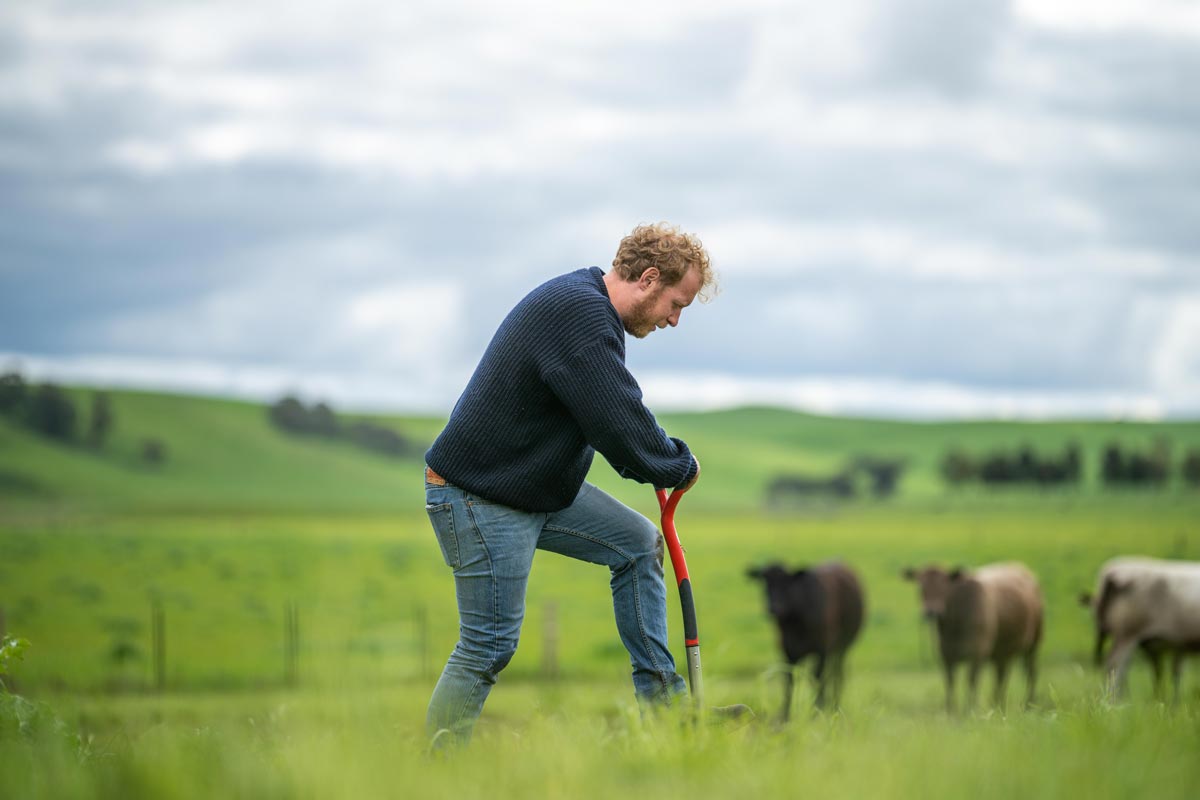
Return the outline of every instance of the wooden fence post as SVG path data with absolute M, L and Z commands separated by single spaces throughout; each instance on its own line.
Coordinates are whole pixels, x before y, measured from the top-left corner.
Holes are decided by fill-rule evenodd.
M 10 674 L 4 677 L 0 684 L 6 687 L 9 692 L 15 693 L 18 691 L 16 677 Z M 4 607 L 0 605 L 0 642 L 2 642 L 7 634 L 6 619 L 6 615 Z
M 165 614 L 160 601 L 153 601 L 151 610 L 152 618 L 152 643 L 154 674 L 154 685 L 156 690 L 160 692 L 166 688 L 166 641 Z
M 287 601 L 285 605 L 284 636 L 285 674 L 285 685 L 295 688 L 298 684 L 299 676 L 299 642 L 300 634 L 298 605 L 293 601 Z
M 544 676 L 548 679 L 553 680 L 558 678 L 559 674 L 558 645 L 559 637 L 557 613 L 558 605 L 556 601 L 547 601 L 544 606 L 543 617 L 543 647 L 542 670 Z

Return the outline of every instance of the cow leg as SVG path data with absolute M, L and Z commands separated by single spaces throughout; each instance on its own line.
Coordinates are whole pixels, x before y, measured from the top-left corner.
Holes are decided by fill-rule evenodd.
M 1033 708 L 1034 702 L 1037 672 L 1037 666 L 1036 659 L 1037 655 L 1036 650 L 1031 650 L 1024 655 L 1024 665 L 1026 676 L 1026 693 L 1025 708 Z
M 781 712 L 781 719 L 783 723 L 787 723 L 790 718 L 790 710 L 792 702 L 793 688 L 794 680 L 793 673 L 794 665 L 790 663 L 786 667 L 784 673 L 784 681 L 783 702 Z
M 1107 660 L 1107 693 L 1110 700 L 1118 700 L 1124 691 L 1126 674 L 1133 651 L 1137 644 L 1136 639 L 1115 640 Z
M 1094 653 L 1094 664 L 1098 667 L 1104 663 L 1104 646 L 1107 636 L 1101 629 L 1097 631 Z
M 1162 650 L 1151 644 L 1144 642 L 1141 646 L 1142 651 L 1146 656 L 1151 666 L 1153 674 L 1153 694 L 1156 700 L 1163 700 L 1163 694 Z
M 840 704 L 844 682 L 844 653 L 834 655 L 831 665 L 832 674 L 831 675 L 833 697 L 832 702 L 834 710 L 841 708 Z
M 948 660 L 944 660 L 943 664 L 945 681 L 945 695 L 946 711 L 949 716 L 955 713 L 954 703 L 955 685 L 955 664 Z
M 817 684 L 817 693 L 815 705 L 818 710 L 823 710 L 825 706 L 827 685 L 826 664 L 827 660 L 825 654 L 818 654 L 815 661 L 813 672 L 813 676 Z
M 1008 657 L 994 659 L 993 663 L 995 671 L 995 680 L 993 705 L 1003 712 L 1006 712 L 1007 686 L 1009 663 Z
M 976 705 L 979 675 L 982 669 L 983 661 L 977 658 L 969 661 L 966 709 L 969 712 L 974 711 Z
M 1173 705 L 1178 705 L 1180 699 L 1181 677 L 1183 657 L 1184 653 L 1182 649 L 1176 649 L 1172 655 L 1172 672 L 1173 694 Z

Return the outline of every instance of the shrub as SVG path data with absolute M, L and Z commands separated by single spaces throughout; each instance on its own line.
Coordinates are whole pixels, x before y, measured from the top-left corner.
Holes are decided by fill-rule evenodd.
M 16 372 L 11 372 L 0 375 L 0 415 L 16 418 L 21 418 L 25 415 L 25 411 L 28 400 L 29 390 L 22 376 Z
M 289 396 L 280 400 L 269 409 L 269 417 L 273 424 L 286 431 L 297 432 L 304 432 L 307 427 L 307 411 L 301 402 L 294 397 Z
M 64 441 L 72 441 L 75 437 L 77 417 L 75 407 L 66 392 L 54 384 L 46 383 L 38 386 L 29 402 L 27 420 L 30 427 L 41 434 Z
M 1193 450 L 1188 452 L 1181 466 L 1181 473 L 1185 481 L 1193 487 L 1200 488 L 1200 450 Z
M 347 430 L 347 437 L 356 444 L 367 449 L 389 456 L 400 457 L 408 454 L 410 447 L 406 439 L 391 429 L 365 421 L 352 423 Z
M 269 408 L 268 415 L 272 423 L 285 432 L 329 438 L 343 438 L 360 447 L 391 457 L 401 457 L 413 454 L 417 450 L 404 436 L 389 428 L 367 421 L 357 421 L 344 425 L 330 406 L 324 403 L 318 403 L 310 408 L 293 396 L 286 396 Z
M 143 461 L 153 466 L 160 466 L 167 461 L 167 449 L 166 445 L 162 440 L 154 438 L 141 440 L 141 454 Z
M 287 432 L 316 435 L 333 438 L 339 435 L 340 427 L 336 416 L 331 408 L 322 402 L 309 409 L 299 400 L 292 396 L 287 396 L 271 406 L 268 413 L 273 424 Z
M 96 448 L 102 447 L 113 427 L 114 419 L 108 394 L 101 392 L 93 392 L 90 417 L 87 436 L 88 444 Z

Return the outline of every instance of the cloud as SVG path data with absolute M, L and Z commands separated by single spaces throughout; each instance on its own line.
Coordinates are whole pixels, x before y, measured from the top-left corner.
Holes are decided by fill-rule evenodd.
M 955 407 L 951 395 L 1057 397 L 1046 408 L 1121 406 L 1172 410 L 1195 407 L 1194 309 L 1200 180 L 1197 25 L 1189 4 L 1055 3 L 720 2 L 639 5 L 586 2 L 546 9 L 522 3 L 290 4 L 51 3 L 0 8 L 0 349 L 77 371 L 84 355 L 122 375 L 150 375 L 140 365 L 191 364 L 179 380 L 241 388 L 343 381 L 372 397 L 449 406 L 506 310 L 538 282 L 572 268 L 609 264 L 618 239 L 637 223 L 668 219 L 700 234 L 725 278 L 723 294 L 711 306 L 687 311 L 681 329 L 630 347 L 634 371 L 718 375 L 747 391 L 818 378 L 826 388 L 794 397 L 844 397 L 848 408 L 904 406 L 894 386 L 956 388 L 912 393 L 932 408 Z M 438 347 L 437 369 L 415 354 Z
M 222 358 L 234 363 L 242 361 L 285 364 L 295 369 L 337 370 L 346 369 L 414 371 L 428 367 L 428 352 L 439 352 L 450 358 L 458 357 L 463 340 L 460 327 L 446 322 L 464 317 L 464 293 L 458 284 L 412 270 L 402 279 L 378 280 L 382 271 L 364 266 L 395 255 L 384 240 L 360 239 L 305 242 L 305 246 L 247 254 L 242 279 L 225 282 L 203 297 L 164 307 L 158 305 L 119 315 L 103 326 L 97 343 L 114 352 L 174 354 L 193 359 Z
M 1018 14 L 1027 23 L 1048 29 L 1078 33 L 1143 32 L 1170 38 L 1183 37 L 1200 39 L 1200 9 L 1186 0 L 1062 0 L 1051 3 L 1034 0 L 1017 0 L 1014 4 Z
M 1168 306 L 1149 367 L 1152 387 L 1179 405 L 1195 403 L 1194 398 L 1200 397 L 1200 292 L 1178 297 Z
M 894 3 L 883 6 L 883 11 L 874 21 L 874 30 L 879 42 L 876 69 L 901 84 L 920 89 L 931 89 L 951 95 L 968 95 L 978 91 L 987 80 L 993 53 L 1008 31 L 1009 0 L 979 0 L 970 4 L 951 0 L 921 0 L 917 2 Z
M 648 375 L 642 381 L 648 401 L 663 409 L 686 410 L 716 410 L 751 405 L 769 405 L 828 415 L 853 416 L 891 416 L 917 420 L 991 418 L 1008 419 L 1043 419 L 1085 416 L 1093 418 L 1159 420 L 1170 414 L 1159 396 L 1151 394 L 1031 390 L 982 391 L 974 386 L 942 382 L 880 379 L 873 377 L 819 375 L 790 379 L 746 379 L 717 374 L 664 372 Z M 880 397 L 889 397 L 887 404 L 881 404 Z M 1186 406 L 1187 413 L 1194 413 L 1194 407 Z

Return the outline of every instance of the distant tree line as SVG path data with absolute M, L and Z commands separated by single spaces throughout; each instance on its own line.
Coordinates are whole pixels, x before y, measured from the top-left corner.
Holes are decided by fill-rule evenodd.
M 330 406 L 322 402 L 307 406 L 295 397 L 288 395 L 268 408 L 269 419 L 277 428 L 291 434 L 332 439 L 343 439 L 367 450 L 391 457 L 402 457 L 420 455 L 421 448 L 390 428 L 363 420 L 342 422 Z
M 995 451 L 983 456 L 973 456 L 959 449 L 954 449 L 946 453 L 940 464 L 942 478 L 953 487 L 975 482 L 990 486 L 1019 484 L 1052 487 L 1079 483 L 1082 479 L 1082 460 L 1080 447 L 1072 442 L 1057 454 L 1043 455 L 1026 445 L 1015 451 Z M 1170 480 L 1172 469 L 1168 445 L 1161 439 L 1146 452 L 1112 443 L 1105 447 L 1101 456 L 1099 473 L 1102 483 L 1107 487 L 1128 486 L 1162 487 Z M 1200 488 L 1200 449 L 1188 452 L 1179 466 L 1179 474 L 1188 485 Z
M 68 392 L 56 384 L 49 382 L 34 384 L 28 383 L 19 371 L 13 370 L 0 375 L 0 416 L 43 436 L 65 444 L 82 445 L 98 450 L 104 448 L 116 424 L 116 418 L 108 392 L 92 391 L 86 415 L 80 413 Z M 157 465 L 166 461 L 166 445 L 158 438 L 147 438 L 140 442 L 141 456 L 146 462 Z
M 1081 450 L 1077 444 L 1068 444 L 1059 454 L 1040 454 L 1029 446 L 1023 446 L 1014 451 L 995 451 L 978 458 L 955 448 L 943 457 L 940 467 L 943 479 L 953 487 L 977 481 L 988 486 L 1021 484 L 1051 487 L 1078 483 L 1082 476 Z
M 29 384 L 19 372 L 12 371 L 0 375 L 0 415 L 42 435 L 67 443 L 83 443 L 98 448 L 103 446 L 114 426 L 115 419 L 107 393 L 97 391 L 92 393 L 89 413 L 85 420 L 79 413 L 69 394 L 60 387 L 52 383 Z
M 1181 465 L 1181 473 L 1186 483 L 1195 488 L 1200 488 L 1200 450 L 1191 450 L 1186 455 Z
M 907 465 L 905 459 L 888 459 L 871 456 L 859 456 L 848 461 L 842 469 L 833 474 L 819 475 L 792 473 L 779 474 L 769 480 L 766 492 L 768 505 L 774 507 L 800 503 L 808 499 L 825 497 L 844 500 L 854 499 L 863 491 L 878 499 L 886 499 L 894 494 Z
M 1161 440 L 1148 452 L 1142 452 L 1122 449 L 1119 445 L 1110 444 L 1104 449 L 1101 464 L 1101 478 L 1106 485 L 1146 485 L 1157 486 L 1166 482 L 1170 473 L 1169 453 L 1165 445 Z

